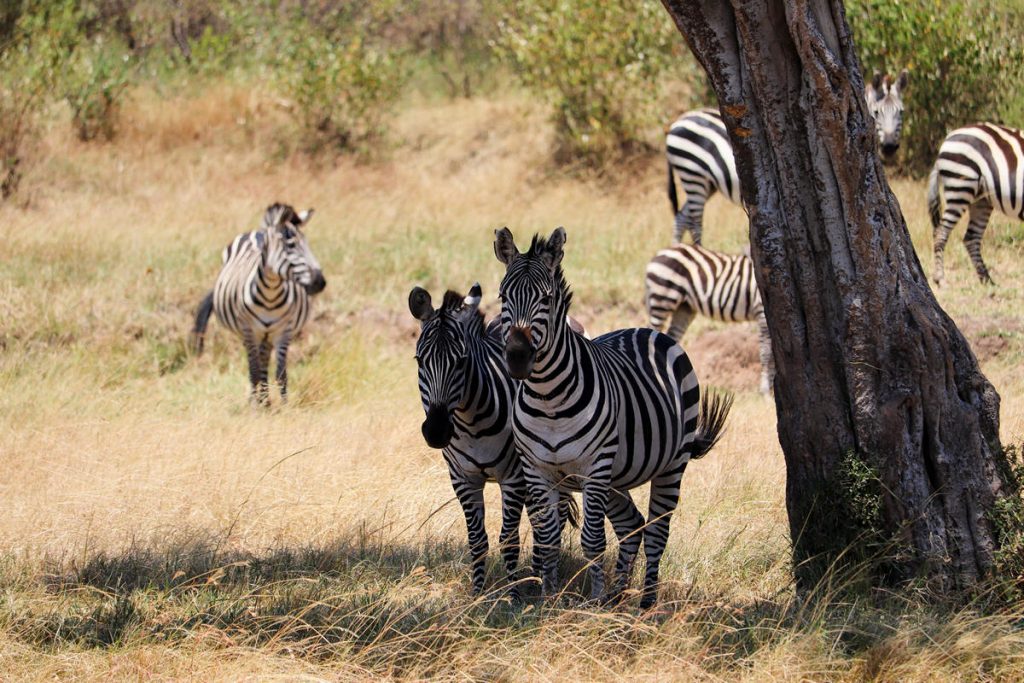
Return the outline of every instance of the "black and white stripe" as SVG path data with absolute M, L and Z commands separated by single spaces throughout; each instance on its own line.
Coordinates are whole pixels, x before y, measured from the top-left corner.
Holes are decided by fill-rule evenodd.
M 725 322 L 757 321 L 759 329 L 760 358 L 762 369 L 760 387 L 761 394 L 771 390 L 775 372 L 770 340 L 760 293 L 755 279 L 752 259 L 748 256 L 722 254 L 695 245 L 678 244 L 657 253 L 647 266 L 645 277 L 645 303 L 651 328 L 662 331 L 666 321 L 670 319 L 667 334 L 678 343 L 697 313 Z
M 948 135 L 940 147 L 937 159 L 929 177 L 927 198 L 933 230 L 934 254 L 933 280 L 940 285 L 944 282 L 943 252 L 951 231 L 966 210 L 969 217 L 964 243 L 980 280 L 984 283 L 993 282 L 981 254 L 981 241 L 994 208 L 1010 217 L 1024 220 L 1024 131 L 990 123 L 981 123 L 955 130 Z M 942 210 L 943 197 L 946 205 Z
M 507 267 L 500 291 L 502 301 L 501 326 L 505 341 L 505 359 L 512 377 L 522 380 L 517 389 L 513 411 L 514 436 L 523 456 L 524 471 L 532 495 L 543 503 L 534 519 L 534 540 L 542 558 L 544 592 L 550 594 L 555 590 L 557 550 L 559 546 L 557 492 L 582 490 L 584 515 L 582 546 L 589 564 L 593 598 L 615 598 L 624 590 L 642 538 L 647 561 L 641 605 L 650 606 L 656 598 L 659 565 L 668 537 L 670 516 L 677 505 L 682 475 L 690 459 L 703 456 L 718 440 L 731 400 L 701 401 L 697 379 L 686 353 L 668 336 L 646 328 L 618 330 L 587 341 L 565 322 L 571 297 L 560 267 L 566 232 L 559 227 L 548 240 L 535 237 L 527 254 L 520 254 L 508 228 L 496 232 L 495 253 Z M 604 519 L 607 514 L 619 539 L 619 552 L 613 589 L 605 595 L 601 560 L 605 547 Z M 630 489 L 651 482 L 649 514 L 646 522 L 632 501 Z
M 446 293 L 441 306 L 434 310 L 429 293 L 418 286 L 409 295 L 409 312 L 422 323 L 416 347 L 420 396 L 426 417 L 421 429 L 428 446 L 442 449 L 454 491 L 462 507 L 467 527 L 472 566 L 472 585 L 474 593 L 479 594 L 484 587 L 488 539 L 484 523 L 484 484 L 489 481 L 497 481 L 502 494 L 502 522 L 499 543 L 513 598 L 519 597 L 515 579 L 520 551 L 519 530 L 523 507 L 528 498 L 525 478 L 512 435 L 511 416 L 513 386 L 502 357 L 502 344 L 496 320 L 487 328 L 478 309 L 481 297 L 480 285 L 476 284 L 465 298 L 451 291 Z M 575 506 L 569 494 L 561 500 L 563 514 L 575 525 Z
M 222 252 L 222 267 L 212 291 L 201 301 L 193 331 L 197 353 L 201 352 L 206 328 L 211 311 L 215 313 L 220 322 L 243 340 L 248 356 L 252 402 L 261 405 L 269 404 L 268 376 L 271 351 L 276 357 L 276 377 L 283 401 L 287 396 L 287 353 L 290 342 L 302 329 L 309 317 L 310 297 L 324 289 L 326 281 L 302 231 L 312 216 L 313 209 L 298 214 L 291 206 L 275 203 L 266 210 L 259 230 L 238 235 Z
M 695 244 L 701 244 L 704 207 L 709 198 L 716 192 L 720 192 L 734 204 L 741 205 L 740 187 L 733 149 L 720 113 L 717 109 L 705 108 L 684 113 L 671 126 L 666 138 L 668 169 L 668 195 L 675 219 L 674 242 L 681 242 L 685 231 L 689 230 Z M 903 102 L 901 96 L 908 83 L 909 73 L 904 69 L 896 80 L 876 72 L 872 82 L 865 87 L 865 102 L 875 122 L 879 148 L 884 160 L 893 158 L 899 147 L 902 127 Z M 680 211 L 675 181 L 677 176 L 687 197 Z

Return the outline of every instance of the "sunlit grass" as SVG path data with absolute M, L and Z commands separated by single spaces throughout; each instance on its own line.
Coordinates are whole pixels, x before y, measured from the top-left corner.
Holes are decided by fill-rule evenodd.
M 953 609 L 908 596 L 849 594 L 833 587 L 815 600 L 799 600 L 791 588 L 783 458 L 775 434 L 775 405 L 757 395 L 756 331 L 750 326 L 696 321 L 685 340 L 703 382 L 739 393 L 725 438 L 713 454 L 688 469 L 663 568 L 663 605 L 655 614 L 639 614 L 634 597 L 618 610 L 589 610 L 577 596 L 583 577 L 556 603 L 515 610 L 501 600 L 501 573 L 493 557 L 488 597 L 470 596 L 463 524 L 441 457 L 422 443 L 413 347 L 417 328 L 405 305 L 411 286 L 464 289 L 479 280 L 491 315 L 501 270 L 491 251 L 493 228 L 509 225 L 522 245 L 536 231 L 569 230 L 565 269 L 575 292 L 574 312 L 594 333 L 643 322 L 642 268 L 672 230 L 660 157 L 638 172 L 613 179 L 565 178 L 549 165 L 550 132 L 544 111 L 514 93 L 499 99 L 416 103 L 401 110 L 393 143 L 376 161 L 309 164 L 304 158 L 275 155 L 275 108 L 236 85 L 166 101 L 143 91 L 132 100 L 120 141 L 83 147 L 58 127 L 46 137 L 47 158 L 26 181 L 28 207 L 0 207 L 0 466 L 0 548 L 0 671 L 14 680 L 145 678 L 232 680 L 252 676 L 500 678 L 522 680 L 649 678 L 911 680 L 1023 677 L 1021 612 L 983 616 L 980 606 Z M 329 283 L 290 359 L 291 403 L 262 414 L 248 407 L 245 361 L 240 343 L 213 322 L 203 358 L 188 357 L 185 342 L 194 308 L 215 277 L 221 248 L 238 232 L 254 227 L 264 206 L 276 199 L 318 209 L 309 234 Z M 958 237 L 946 248 L 948 286 L 936 295 L 965 331 L 1002 398 L 1002 435 L 1008 443 L 1024 439 L 1021 296 L 1024 279 L 1024 226 L 998 218 L 983 244 L 997 287 L 979 286 Z M 738 252 L 746 237 L 743 211 L 717 197 L 709 203 L 704 236 L 709 247 Z M 931 268 L 931 240 L 922 182 L 899 180 L 893 183 L 926 271 Z M 578 540 L 572 539 L 563 560 L 563 577 L 580 570 Z M 498 496 L 488 490 L 489 530 L 496 537 Z

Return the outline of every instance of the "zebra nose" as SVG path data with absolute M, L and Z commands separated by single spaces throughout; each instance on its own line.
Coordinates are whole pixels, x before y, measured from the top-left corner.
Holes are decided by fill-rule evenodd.
M 886 141 L 881 146 L 881 151 L 884 157 L 888 158 L 894 155 L 899 148 L 899 144 L 890 141 Z
M 453 435 L 453 428 L 452 421 L 447 409 L 443 406 L 437 405 L 431 405 L 427 411 L 426 418 L 422 425 L 421 430 L 426 442 L 430 447 L 439 449 L 447 447 Z
M 509 373 L 514 379 L 527 379 L 531 373 L 535 353 L 532 347 L 529 328 L 511 327 L 505 349 L 505 358 Z
M 307 288 L 307 291 L 311 294 L 316 294 L 322 291 L 326 286 L 326 281 L 321 270 L 316 270 L 313 275 L 310 284 Z

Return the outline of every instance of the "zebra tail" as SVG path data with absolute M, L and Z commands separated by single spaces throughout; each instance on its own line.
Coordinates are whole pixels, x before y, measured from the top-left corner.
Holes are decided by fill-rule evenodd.
M 927 194 L 927 201 L 930 218 L 933 228 L 937 228 L 940 222 L 941 214 L 941 201 L 939 193 L 938 170 L 937 166 L 932 169 L 929 176 Z
M 677 215 L 679 210 L 677 190 L 672 165 L 670 161 L 666 163 L 668 172 L 667 181 L 668 195 L 672 208 L 673 216 Z
M 200 303 L 196 313 L 195 323 L 191 334 L 190 345 L 195 355 L 197 356 L 201 355 L 204 347 L 205 332 L 213 309 L 213 300 L 214 294 L 211 289 L 204 297 Z
M 722 435 L 726 420 L 733 404 L 733 393 L 716 393 L 712 395 L 704 393 L 701 398 L 701 404 L 698 419 L 696 436 L 690 445 L 690 459 L 698 459 L 707 454 L 717 443 Z
M 560 492 L 560 504 L 561 512 L 565 517 L 568 523 L 575 529 L 580 529 L 580 510 L 578 502 L 572 494 L 567 492 Z

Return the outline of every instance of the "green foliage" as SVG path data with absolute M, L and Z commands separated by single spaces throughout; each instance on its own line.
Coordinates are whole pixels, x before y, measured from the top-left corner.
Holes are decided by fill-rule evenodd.
M 69 60 L 62 82 L 63 93 L 72 113 L 72 124 L 80 140 L 87 141 L 97 138 L 112 139 L 115 133 L 119 106 L 126 89 L 132 82 L 132 58 L 124 49 L 99 37 L 93 41 L 79 48 Z
M 990 12 L 982 12 L 963 2 L 927 0 L 847 0 L 847 14 L 867 79 L 873 69 L 894 74 L 905 67 L 910 69 L 911 82 L 904 96 L 905 112 L 903 142 L 903 163 L 906 171 L 923 176 L 929 170 L 943 138 L 953 128 L 980 120 L 999 120 L 1008 93 L 1021 90 L 1024 60 L 1020 33 L 1002 32 Z
M 25 160 L 48 96 L 58 84 L 66 64 L 80 38 L 78 28 L 79 14 L 73 1 L 51 3 L 21 3 L 17 13 L 11 11 L 4 17 L 13 17 L 13 25 L 8 29 L 9 35 L 0 45 L 0 201 L 7 199 L 15 193 L 23 175 Z
M 660 97 L 669 68 L 678 73 L 689 60 L 683 53 L 682 40 L 661 4 L 652 0 L 637 2 L 589 0 L 524 0 L 502 19 L 497 47 L 527 87 L 545 96 L 553 104 L 557 141 L 556 161 L 597 164 L 645 147 L 645 132 L 652 127 L 662 128 L 666 122 Z
M 302 130 L 307 149 L 365 150 L 365 144 L 385 133 L 387 117 L 401 92 L 404 79 L 404 70 L 400 59 L 387 50 L 374 47 L 355 30 L 349 35 L 332 35 L 305 21 L 296 20 L 283 41 L 277 75 L 279 85 L 291 104 L 290 111 Z

